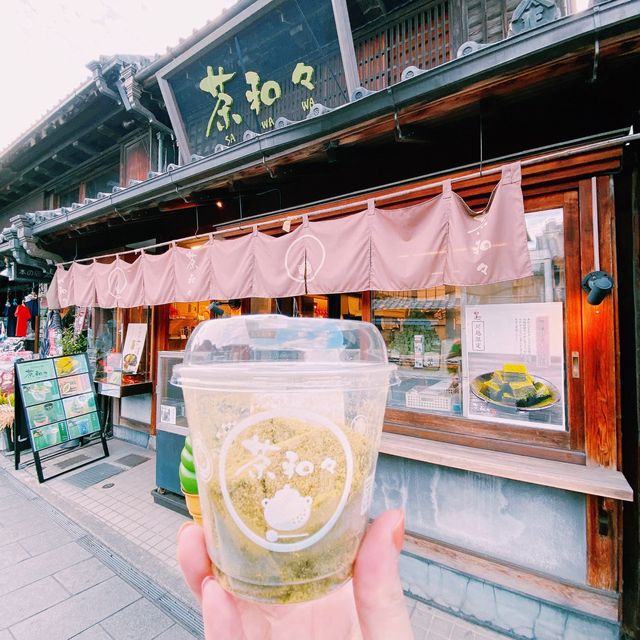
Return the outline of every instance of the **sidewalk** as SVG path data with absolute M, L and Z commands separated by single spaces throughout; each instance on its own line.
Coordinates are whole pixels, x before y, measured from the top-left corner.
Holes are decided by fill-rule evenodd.
M 0 456 L 0 463 L 12 478 L 0 470 L 0 597 L 0 640 L 66 640 L 73 637 L 82 640 L 183 640 L 201 636 L 202 623 L 196 603 L 184 584 L 175 557 L 177 531 L 186 518 L 152 502 L 150 492 L 155 486 L 155 452 L 117 440 L 109 440 L 110 457 L 39 485 L 33 466 L 13 472 L 13 459 Z M 416 640 L 499 640 L 507 637 L 466 622 L 430 606 L 407 598 Z M 99 446 L 71 452 L 48 463 L 45 475 L 59 472 L 67 466 L 84 462 L 100 454 Z
M 81 640 L 123 640 L 127 639 L 188 640 L 196 637 L 179 625 L 148 598 L 144 597 L 97 557 L 97 545 L 93 551 L 84 531 L 48 509 L 46 503 L 33 493 L 21 491 L 5 472 L 0 471 L 0 640 L 66 640 L 70 638 Z

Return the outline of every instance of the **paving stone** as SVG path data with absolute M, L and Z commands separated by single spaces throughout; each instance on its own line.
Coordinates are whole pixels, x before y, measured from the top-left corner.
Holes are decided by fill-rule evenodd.
M 72 640 L 113 640 L 102 627 L 98 624 L 93 626 L 77 635 L 73 636 Z
M 405 596 L 404 600 L 407 611 L 410 617 L 411 616 L 416 607 L 417 603 L 415 599 L 408 597 Z
M 450 636 L 450 640 L 477 640 L 474 632 L 464 628 L 465 627 L 454 627 Z
M 4 540 L 11 540 L 14 542 L 18 542 L 23 539 L 51 529 L 58 528 L 56 524 L 44 512 L 40 512 L 21 521 L 10 524 L 2 529 L 2 536 Z
M 2 549 L 0 555 L 0 569 L 16 565 L 18 563 L 30 557 L 29 553 L 28 553 L 18 542 L 6 545 Z
M 67 640 L 117 612 L 137 600 L 142 596 L 117 576 L 110 579 L 76 595 L 11 627 L 10 630 L 16 640 L 33 640 L 34 638 L 50 640 Z
M 0 597 L 77 563 L 91 556 L 90 554 L 73 541 L 59 548 L 22 561 L 18 569 L 14 567 L 8 567 L 0 571 Z
M 416 608 L 413 612 L 410 618 L 411 624 L 413 627 L 417 627 L 421 629 L 427 630 L 430 628 L 433 618 L 433 613 L 424 611 L 420 609 Z
M 43 553 L 60 547 L 74 540 L 74 537 L 60 527 L 56 526 L 55 527 L 23 539 L 20 542 L 21 546 L 27 550 L 33 557 Z
M 16 492 L 11 488 L 7 486 L 2 486 L 4 487 L 0 487 L 0 499 L 17 495 L 20 495 Z
M 116 640 L 150 640 L 173 625 L 173 621 L 147 600 L 141 599 L 100 623 L 102 627 Z
M 114 576 L 114 573 L 95 557 L 89 558 L 54 574 L 55 579 L 59 581 L 71 594 L 76 594 L 100 583 Z
M 155 640 L 193 640 L 195 637 L 178 625 L 176 624 L 171 627 L 158 636 Z
M 440 634 L 447 637 L 450 633 L 453 628 L 453 624 L 450 620 L 445 618 L 441 616 L 436 615 L 433 619 L 429 630 L 431 633 Z
M 29 503 L 29 501 L 26 496 L 17 493 L 13 493 L 0 498 L 0 523 L 2 520 L 2 516 L 5 511 L 18 509 Z
M 5 595 L 0 601 L 0 628 L 7 628 L 65 600 L 69 595 L 51 576 L 38 581 Z
M 31 518 L 35 518 L 43 515 L 42 510 L 32 503 L 26 501 L 23 505 L 15 509 L 5 510 L 0 513 L 0 526 L 5 528 L 11 525 L 22 522 L 27 519 Z

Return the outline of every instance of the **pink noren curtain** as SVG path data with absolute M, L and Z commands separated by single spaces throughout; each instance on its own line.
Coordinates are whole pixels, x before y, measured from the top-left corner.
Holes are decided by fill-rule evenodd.
M 426 202 L 398 209 L 376 209 L 372 202 L 365 211 L 332 220 L 309 222 L 305 215 L 295 231 L 277 237 L 261 233 L 255 228 L 249 235 L 225 240 L 211 237 L 207 243 L 194 248 L 172 247 L 162 255 L 141 254 L 131 264 L 118 257 L 112 263 L 74 264 L 71 269 L 57 268 L 48 293 L 50 308 L 69 306 L 127 307 L 215 299 L 235 299 L 253 297 L 288 297 L 308 293 L 323 294 L 371 290 L 398 291 L 429 288 L 444 284 L 463 286 L 483 285 L 531 276 L 521 183 L 520 163 L 506 165 L 485 211 L 473 212 L 452 189 L 450 181 L 443 182 L 443 192 Z

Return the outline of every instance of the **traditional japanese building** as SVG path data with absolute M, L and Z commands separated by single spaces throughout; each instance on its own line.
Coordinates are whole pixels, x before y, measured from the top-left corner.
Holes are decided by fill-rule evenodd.
M 379 327 L 402 380 L 389 394 L 372 512 L 399 505 L 406 509 L 407 535 L 401 565 L 406 594 L 517 638 L 616 638 L 638 634 L 638 326 L 638 86 L 632 80 L 640 62 L 640 1 L 618 0 L 585 6 L 550 0 L 513 2 L 366 0 L 244 0 L 155 61 L 121 55 L 92 63 L 93 78 L 0 156 L 0 223 L 10 291 L 21 266 L 37 269 L 43 282 L 55 274 L 47 301 L 54 307 L 91 307 L 90 336 L 99 392 L 111 400 L 114 435 L 158 449 L 158 500 L 178 501 L 174 472 L 186 425 L 183 402 L 167 382 L 193 328 L 212 313 L 279 313 L 365 320 Z M 121 364 L 131 327 L 144 336 L 133 369 Z M 465 223 L 465 241 L 455 241 L 454 210 Z

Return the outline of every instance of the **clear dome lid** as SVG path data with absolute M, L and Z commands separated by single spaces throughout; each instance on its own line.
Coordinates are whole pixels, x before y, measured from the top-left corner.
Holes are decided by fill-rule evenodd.
M 245 315 L 228 318 L 209 320 L 198 325 L 188 341 L 182 365 L 174 367 L 171 383 L 183 387 L 208 389 L 245 390 L 272 389 L 277 386 L 293 389 L 304 389 L 313 386 L 325 388 L 366 388 L 387 384 L 396 367 L 388 363 L 385 342 L 374 324 L 358 321 L 311 318 L 292 318 L 280 315 Z

